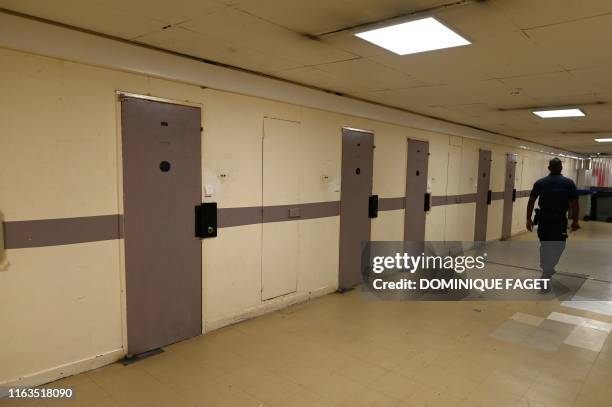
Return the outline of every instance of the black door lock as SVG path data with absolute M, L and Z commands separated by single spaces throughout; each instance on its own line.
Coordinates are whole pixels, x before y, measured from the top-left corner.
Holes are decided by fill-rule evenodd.
M 368 214 L 369 218 L 377 218 L 378 216 L 378 195 L 372 195 L 369 197 Z
M 429 212 L 431 209 L 431 193 L 425 193 L 424 196 L 424 210 L 425 212 Z
M 209 203 L 203 203 L 195 207 L 195 236 L 199 238 L 208 238 L 217 236 L 217 202 L 211 202 Z

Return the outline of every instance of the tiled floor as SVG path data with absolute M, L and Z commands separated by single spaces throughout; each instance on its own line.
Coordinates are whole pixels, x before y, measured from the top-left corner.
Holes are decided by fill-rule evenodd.
M 565 307 L 557 301 L 525 302 L 415 302 L 367 300 L 358 289 L 344 294 L 335 294 L 219 330 L 166 348 L 165 352 L 128 366 L 116 364 L 52 383 L 49 387 L 73 387 L 76 396 L 74 400 L 51 403 L 20 403 L 0 401 L 0 405 L 46 405 L 158 407 L 165 406 L 238 407 L 422 406 L 461 407 L 561 407 L 568 406 L 609 407 L 612 403 L 612 339 L 605 330 L 610 326 L 596 322 L 612 323 L 612 316 Z M 593 342 L 602 339 L 600 350 L 589 349 Z M 577 233 L 595 235 L 599 232 L 585 230 Z M 612 227 L 601 235 L 612 236 Z

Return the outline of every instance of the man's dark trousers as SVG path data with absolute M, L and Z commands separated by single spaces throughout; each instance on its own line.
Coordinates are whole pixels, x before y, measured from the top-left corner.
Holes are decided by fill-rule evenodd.
M 541 243 L 540 248 L 540 265 L 543 271 L 543 278 L 550 279 L 555 272 L 555 266 L 557 265 L 566 245 L 567 233 L 567 218 L 565 212 L 557 211 L 551 211 L 547 212 L 541 210 L 538 229 L 538 237 Z

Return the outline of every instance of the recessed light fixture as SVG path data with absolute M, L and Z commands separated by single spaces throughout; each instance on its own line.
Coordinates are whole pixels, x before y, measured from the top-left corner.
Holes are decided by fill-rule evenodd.
M 612 142 L 612 138 L 595 138 L 597 139 L 593 139 L 597 142 L 605 143 Z
M 570 108 L 568 109 L 545 110 L 533 111 L 534 114 L 542 118 L 554 118 L 575 117 L 584 117 L 585 113 L 581 110 L 577 108 Z
M 407 22 L 363 32 L 357 33 L 355 35 L 374 44 L 400 55 L 404 55 L 471 44 L 472 43 L 450 29 L 433 17 L 429 17 L 421 19 Z

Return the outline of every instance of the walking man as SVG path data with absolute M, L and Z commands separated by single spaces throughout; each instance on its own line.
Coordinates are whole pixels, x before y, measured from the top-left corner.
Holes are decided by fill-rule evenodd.
M 537 232 L 540 243 L 540 266 L 543 272 L 542 278 L 550 280 L 546 288 L 540 292 L 549 292 L 551 288 L 550 279 L 555 272 L 555 268 L 565 248 L 565 242 L 567 238 L 567 229 L 568 223 L 567 212 L 571 204 L 573 222 L 571 226 L 572 231 L 579 230 L 579 209 L 577 189 L 575 183 L 570 179 L 561 175 L 562 169 L 562 161 L 558 158 L 554 158 L 549 161 L 549 175 L 536 181 L 530 194 L 527 209 L 527 230 L 532 231 L 534 223 L 531 218 L 535 202 L 539 197 L 539 210 L 536 214 L 538 228 Z

